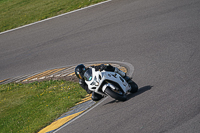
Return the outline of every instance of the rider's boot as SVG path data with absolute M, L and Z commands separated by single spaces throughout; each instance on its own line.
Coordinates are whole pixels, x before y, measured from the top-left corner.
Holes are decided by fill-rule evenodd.
M 103 96 L 97 93 L 93 92 L 92 95 L 92 100 L 94 101 L 98 101 L 102 99 L 103 97 Z
M 121 76 L 128 82 L 132 81 L 130 80 L 132 79 L 127 76 L 126 77 L 126 73 L 122 71 L 117 68 L 116 67 L 114 72 L 118 73 L 119 75 L 120 73 L 120 77 Z

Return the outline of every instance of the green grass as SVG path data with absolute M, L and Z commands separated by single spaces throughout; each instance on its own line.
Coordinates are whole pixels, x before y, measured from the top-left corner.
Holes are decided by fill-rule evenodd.
M 65 81 L 54 81 L 50 81 L 36 82 L 28 84 L 14 83 L 0 85 L 0 133 L 30 133 L 37 132 L 41 129 L 49 124 L 58 117 L 65 112 L 66 112 L 78 102 L 86 96 L 86 91 L 81 88 L 78 83 L 69 82 Z
M 18 27 L 24 25 L 41 20 L 54 16 L 71 11 L 77 9 L 106 0 L 0 0 L 0 32 Z

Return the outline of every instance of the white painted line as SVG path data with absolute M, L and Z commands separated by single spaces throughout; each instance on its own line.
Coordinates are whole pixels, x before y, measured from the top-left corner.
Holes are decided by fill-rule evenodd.
M 79 11 L 89 8 L 102 4 L 112 1 L 113 0 L 109 0 L 105 1 L 92 5 L 82 8 L 69 12 L 62 14 L 60 14 L 60 15 L 49 18 L 39 21 L 29 24 L 23 26 L 13 29 L 5 31 L 0 33 L 0 35 L 3 34 L 13 31 L 26 27 L 39 23 L 50 20 L 56 18 L 69 14 Z
M 104 101 L 108 98 L 108 96 L 104 98 L 99 102 L 91 108 L 78 116 L 65 124 L 59 128 L 54 131 L 53 133 L 55 133 L 62 129 L 63 128 L 71 123 L 84 115 L 93 109 Z

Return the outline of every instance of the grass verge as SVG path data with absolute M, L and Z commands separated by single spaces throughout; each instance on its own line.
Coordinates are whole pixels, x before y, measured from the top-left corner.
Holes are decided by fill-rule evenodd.
M 90 5 L 106 0 L 0 0 L 0 32 L 1 32 L 18 27 L 24 25 L 34 22 L 38 21 L 54 16 L 71 11 L 77 9 Z
M 24 132 L 27 133 L 38 132 L 42 128 L 46 126 L 61 115 L 66 112 L 78 102 L 88 94 L 80 87 L 78 83 L 71 82 L 67 81 L 55 81 L 49 80 L 51 81 L 36 82 L 27 84 L 15 83 L 6 84 L 0 85 L 0 133 L 20 133 Z

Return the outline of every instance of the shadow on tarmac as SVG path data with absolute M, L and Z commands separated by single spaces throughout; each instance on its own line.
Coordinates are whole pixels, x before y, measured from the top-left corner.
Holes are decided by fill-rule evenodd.
M 121 102 L 125 102 L 130 99 L 145 92 L 150 90 L 153 86 L 149 85 L 148 86 L 144 86 L 144 87 L 138 89 L 138 93 L 137 91 L 136 93 L 127 95 L 127 99 L 128 100 L 124 101 L 113 100 L 105 104 L 105 105 L 115 103 Z
M 145 92 L 151 89 L 153 86 L 149 85 L 148 86 L 144 86 L 144 87 L 138 89 L 138 93 L 137 91 L 136 93 L 127 95 L 127 100 L 128 100 L 132 98 Z

